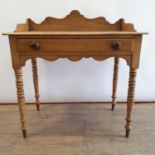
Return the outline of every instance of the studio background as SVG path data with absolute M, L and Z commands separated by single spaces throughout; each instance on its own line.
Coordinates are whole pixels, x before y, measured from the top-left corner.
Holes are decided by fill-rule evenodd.
M 45 17 L 50 16 L 62 18 L 69 14 L 73 10 L 79 10 L 86 18 L 93 18 L 101 16 L 104 16 L 109 22 L 114 23 L 120 18 L 124 18 L 126 22 L 134 24 L 136 30 L 149 32 L 149 35 L 143 37 L 140 67 L 137 74 L 136 91 L 135 101 L 155 101 L 155 23 L 154 19 L 155 11 L 155 1 L 153 0 L 146 1 L 138 0 L 94 0 L 39 0 L 6 0 L 4 1 L 0 0 L 0 33 L 13 31 L 18 23 L 24 23 L 27 18 L 31 18 L 36 22 L 41 22 Z M 89 59 L 83 59 L 77 62 L 72 62 L 67 59 L 60 59 L 56 61 L 50 62 L 40 59 L 38 59 L 38 68 L 40 93 L 41 97 L 41 102 L 68 102 L 107 101 L 111 101 L 113 69 L 113 57 L 104 61 L 96 61 L 91 58 Z M 16 102 L 16 93 L 14 72 L 12 68 L 9 44 L 7 37 L 1 35 L 0 38 L 0 103 L 11 103 Z M 125 61 L 121 59 L 119 71 L 118 93 L 118 101 L 126 101 L 127 96 L 127 92 L 129 69 Z M 26 102 L 34 102 L 34 93 L 32 77 L 31 63 L 29 59 L 23 69 L 24 88 L 25 92 Z

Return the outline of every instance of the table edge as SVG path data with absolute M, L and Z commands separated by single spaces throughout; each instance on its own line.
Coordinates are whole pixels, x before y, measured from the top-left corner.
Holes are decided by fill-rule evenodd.
M 144 32 L 140 32 L 124 31 L 96 31 L 98 32 L 94 31 L 87 32 L 85 31 L 81 32 L 80 30 L 80 32 L 74 31 L 62 31 L 64 32 L 58 31 L 44 31 L 46 32 L 40 31 L 36 31 L 30 32 L 30 31 L 28 32 L 10 32 L 2 33 L 2 35 L 15 36 L 23 36 L 21 35 L 30 36 L 34 35 L 38 36 L 42 35 L 47 36 L 45 35 L 50 36 L 70 36 L 81 35 L 79 36 L 87 35 L 91 35 L 89 36 L 94 35 L 92 36 L 97 35 L 147 35 L 150 33 Z

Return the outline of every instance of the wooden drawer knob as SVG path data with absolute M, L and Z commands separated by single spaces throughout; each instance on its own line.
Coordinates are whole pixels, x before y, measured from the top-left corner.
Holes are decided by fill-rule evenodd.
M 31 42 L 30 45 L 31 49 L 36 50 L 38 50 L 40 48 L 40 44 L 37 42 Z
M 119 50 L 120 49 L 122 45 L 121 42 L 115 41 L 113 41 L 111 45 L 111 47 L 115 50 Z

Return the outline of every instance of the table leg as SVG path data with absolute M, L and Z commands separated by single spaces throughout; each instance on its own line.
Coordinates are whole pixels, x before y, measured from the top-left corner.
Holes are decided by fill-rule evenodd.
M 116 103 L 116 99 L 117 87 L 118 79 L 119 65 L 119 58 L 114 58 L 114 66 L 113 79 L 113 86 L 112 99 L 112 110 L 114 111 Z
M 25 123 L 26 122 L 25 113 L 25 100 L 24 96 L 23 83 L 22 76 L 22 72 L 21 67 L 20 69 L 16 69 L 14 70 L 15 72 L 16 80 L 17 96 L 19 108 L 20 115 L 21 127 L 23 135 L 23 136 L 25 139 L 27 135 Z
M 130 71 L 128 89 L 127 105 L 127 111 L 126 124 L 125 129 L 126 127 L 126 137 L 129 137 L 131 126 L 131 117 L 132 109 L 134 102 L 135 87 L 136 77 L 136 69 L 132 69 L 131 67 Z
M 39 91 L 38 76 L 37 66 L 37 62 L 36 58 L 32 58 L 31 60 L 32 64 L 32 68 L 33 80 L 35 93 L 36 102 L 35 100 L 37 112 L 38 111 L 40 110 L 40 105 L 39 96 L 40 98 Z

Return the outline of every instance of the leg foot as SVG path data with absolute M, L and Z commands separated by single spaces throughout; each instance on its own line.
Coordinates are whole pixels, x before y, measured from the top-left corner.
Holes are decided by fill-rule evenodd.
M 40 111 L 40 104 L 36 104 L 36 107 L 37 111 Z
M 126 138 L 128 138 L 130 133 L 130 129 L 126 129 Z
M 115 108 L 115 104 L 112 103 L 112 107 L 111 109 L 113 112 Z
M 27 133 L 26 129 L 22 129 L 23 138 L 26 138 L 27 137 Z

